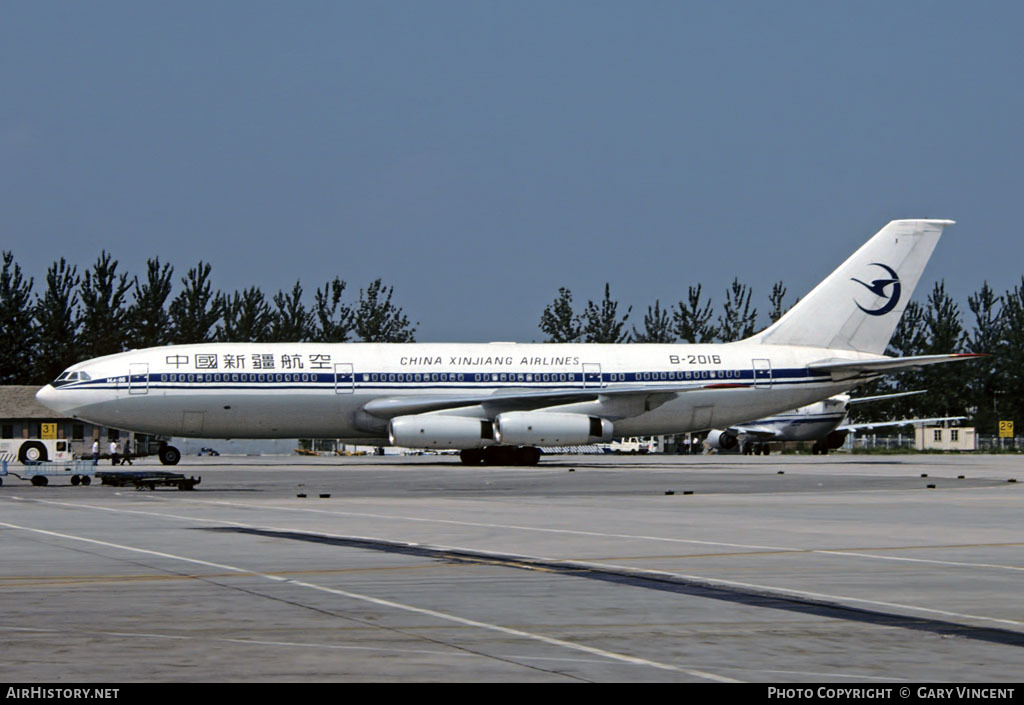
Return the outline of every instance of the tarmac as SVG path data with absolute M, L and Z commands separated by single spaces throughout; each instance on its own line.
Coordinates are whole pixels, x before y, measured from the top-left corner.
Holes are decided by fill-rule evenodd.
M 148 459 L 120 469 L 169 470 L 203 478 L 194 491 L 70 485 L 64 477 L 40 488 L 8 477 L 0 488 L 1 681 L 22 683 L 249 682 L 664 682 L 853 683 L 883 687 L 903 683 L 1013 683 L 1024 660 L 1024 457 L 1017 455 L 835 455 L 825 456 L 545 456 L 537 467 L 463 467 L 455 456 L 365 457 L 186 457 L 173 469 Z

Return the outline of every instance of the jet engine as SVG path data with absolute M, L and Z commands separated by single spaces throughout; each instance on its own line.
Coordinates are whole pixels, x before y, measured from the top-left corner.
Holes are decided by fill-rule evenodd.
M 422 414 L 397 417 L 391 420 L 388 426 L 388 436 L 392 445 L 413 448 L 428 448 L 459 449 L 480 448 L 494 444 L 494 434 L 491 422 L 483 419 L 465 417 Z
M 578 414 L 539 412 L 509 412 L 498 415 L 494 423 L 495 440 L 505 445 L 539 446 L 557 446 L 583 444 L 610 440 L 613 436 L 613 425 L 610 421 L 597 417 Z
M 730 450 L 736 447 L 738 442 L 737 436 L 729 433 L 728 431 L 716 430 L 712 430 L 707 436 L 706 441 L 711 448 L 718 450 Z

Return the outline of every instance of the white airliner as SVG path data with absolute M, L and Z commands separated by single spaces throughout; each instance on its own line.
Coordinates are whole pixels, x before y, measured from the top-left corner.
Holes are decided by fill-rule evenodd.
M 541 447 L 594 443 L 622 436 L 659 435 L 726 427 L 825 399 L 890 371 L 966 358 L 958 354 L 892 358 L 882 354 L 942 231 L 952 220 L 902 220 L 890 222 L 775 324 L 746 340 L 725 344 L 536 344 L 204 343 L 131 351 L 74 364 L 37 394 L 39 401 L 59 413 L 115 428 L 172 436 L 218 438 L 337 438 L 352 442 L 432 449 L 460 449 L 463 463 L 536 464 Z M 166 464 L 176 463 L 181 453 L 167 445 L 159 455 Z
M 849 432 L 892 426 L 915 425 L 964 420 L 965 416 L 956 416 L 859 423 L 855 424 L 845 423 L 850 405 L 882 400 L 922 393 L 918 391 L 854 398 L 846 394 L 835 395 L 824 400 L 766 418 L 721 429 L 711 430 L 706 439 L 707 445 L 716 450 L 730 450 L 738 447 L 743 454 L 768 454 L 770 442 L 813 441 L 812 454 L 828 454 L 829 450 L 839 448 L 845 440 Z

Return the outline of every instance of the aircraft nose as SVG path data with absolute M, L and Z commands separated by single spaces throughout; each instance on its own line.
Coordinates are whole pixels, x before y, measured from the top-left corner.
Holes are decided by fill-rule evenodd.
M 59 402 L 59 395 L 57 391 L 53 386 L 48 384 L 36 393 L 36 399 L 42 404 L 53 411 L 60 412 L 64 411 Z

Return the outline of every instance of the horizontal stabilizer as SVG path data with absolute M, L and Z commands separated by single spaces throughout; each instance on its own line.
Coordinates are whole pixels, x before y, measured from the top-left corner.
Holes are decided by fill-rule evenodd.
M 808 367 L 812 374 L 831 373 L 833 380 L 838 381 L 859 377 L 873 377 L 884 373 L 909 369 L 918 369 L 927 365 L 968 360 L 986 357 L 988 355 L 969 353 L 915 356 L 895 358 L 884 358 L 865 360 L 854 360 L 834 359 L 811 363 Z

